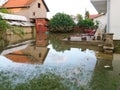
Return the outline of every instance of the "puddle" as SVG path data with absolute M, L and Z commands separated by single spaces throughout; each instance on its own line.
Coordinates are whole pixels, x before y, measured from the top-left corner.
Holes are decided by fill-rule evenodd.
M 99 89 L 100 90 L 119 90 L 120 82 L 120 55 L 118 54 L 106 54 L 98 52 L 92 51 L 95 49 L 87 49 L 85 48 L 90 46 L 88 45 L 83 45 L 84 47 L 84 51 L 80 48 L 82 47 L 79 42 L 75 42 L 71 44 L 68 42 L 64 43 L 59 40 L 56 36 L 52 35 L 50 38 L 49 45 L 45 35 L 44 37 L 44 34 L 42 39 L 38 40 L 40 38 L 35 39 L 39 41 L 35 42 L 35 45 L 28 44 L 24 44 L 16 46 L 12 46 L 12 48 L 5 49 L 1 54 L 0 57 L 0 80 L 3 82 L 0 82 L 0 86 L 2 86 L 10 84 L 14 87 L 18 85 L 19 84 L 26 83 L 35 78 L 39 77 L 43 74 L 50 73 L 52 73 L 62 78 L 64 78 L 65 79 L 60 81 L 64 83 L 65 84 L 69 84 L 65 82 L 67 81 L 74 84 L 69 86 L 71 90 L 76 90 L 75 88 L 71 88 L 78 86 L 82 87 L 82 85 L 85 90 L 88 90 L 88 88 L 92 90 L 92 88 L 95 90 Z M 58 37 L 62 37 L 64 36 L 60 36 Z M 75 39 L 77 38 L 73 38 L 71 39 Z M 42 47 L 40 46 L 38 45 L 42 45 Z M 96 47 L 91 47 L 94 48 Z
M 51 72 L 55 74 L 60 76 L 61 77 L 69 80 L 70 82 L 75 83 L 79 86 L 81 85 L 85 85 L 89 82 L 90 82 L 94 69 L 96 62 L 96 57 L 94 52 L 90 50 L 86 49 L 88 50 L 83 51 L 80 49 L 74 48 L 70 48 L 72 49 L 64 52 L 57 52 L 53 49 L 51 45 L 49 45 L 48 48 L 50 48 L 50 51 L 49 51 L 47 56 L 42 64 L 40 63 L 30 63 L 24 62 L 26 63 L 21 62 L 17 62 L 13 60 L 11 60 L 3 56 L 0 56 L 0 72 L 2 72 L 2 76 L 4 76 L 8 77 L 8 81 L 9 79 L 12 83 L 12 86 L 16 86 L 19 83 L 23 83 L 28 81 L 34 78 L 39 76 L 44 73 Z M 4 78 L 0 77 L 1 80 Z M 37 48 L 35 51 L 38 50 Z M 33 53 L 35 52 L 33 51 L 32 51 Z M 24 51 L 23 49 L 22 51 Z M 33 55 L 32 53 L 31 55 Z M 15 55 L 14 57 L 16 57 Z M 30 52 L 30 49 L 29 50 Z

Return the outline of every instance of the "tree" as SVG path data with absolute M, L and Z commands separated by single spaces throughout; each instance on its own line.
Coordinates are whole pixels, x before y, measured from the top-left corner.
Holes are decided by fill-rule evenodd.
M 73 27 L 75 24 L 73 20 L 69 15 L 62 13 L 58 13 L 54 16 L 53 17 L 49 22 L 49 31 L 54 32 L 69 32 L 73 30 Z
M 83 16 L 79 14 L 77 14 L 77 19 L 78 21 L 82 21 L 83 20 Z
M 85 19 L 83 20 L 78 22 L 77 25 L 81 27 L 83 27 L 87 29 L 93 28 L 94 27 L 94 23 L 93 20 L 92 20 L 88 18 L 89 19 Z
M 85 14 L 85 19 L 88 19 L 89 17 L 89 11 L 86 11 Z

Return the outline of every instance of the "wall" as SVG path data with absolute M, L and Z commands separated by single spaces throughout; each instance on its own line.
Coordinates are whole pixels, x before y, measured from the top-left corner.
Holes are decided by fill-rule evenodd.
M 47 16 L 47 11 L 42 1 L 41 0 L 37 0 L 37 1 L 32 4 L 34 5 L 31 5 L 30 10 L 30 14 L 29 18 L 46 18 Z M 42 4 L 41 5 L 40 8 L 38 8 L 38 3 Z M 35 16 L 34 17 L 33 12 L 35 12 Z
M 48 29 L 45 25 L 49 24 L 48 23 L 48 20 L 46 19 L 40 19 L 42 18 L 38 19 L 40 18 L 36 19 L 36 29 L 37 33 L 42 33 L 48 31 Z
M 120 40 L 120 14 L 119 10 L 120 4 L 120 0 L 109 0 L 111 1 L 110 6 L 110 33 L 114 33 L 114 35 L 113 39 L 116 40 Z
M 94 23 L 95 21 L 99 21 L 99 28 L 101 29 L 105 29 L 105 27 L 107 23 L 107 19 L 106 15 L 103 15 L 94 19 Z
M 23 27 L 25 33 L 32 33 L 34 31 L 32 29 L 35 27 Z M 34 30 L 35 30 L 35 29 L 34 28 Z
M 41 0 L 37 0 L 29 6 L 31 7 L 29 8 L 25 8 L 19 9 L 21 8 L 13 9 L 8 9 L 12 12 L 13 12 L 18 15 L 22 15 L 28 18 L 28 19 L 31 18 L 46 18 L 47 16 L 47 12 L 46 8 Z M 41 5 L 40 8 L 38 8 L 38 3 L 42 4 Z M 33 15 L 33 12 L 35 12 L 35 15 Z
M 23 28 L 23 29 L 25 33 L 25 34 L 32 33 L 34 34 L 36 32 L 35 27 L 31 26 L 33 27 L 29 26 L 27 27 L 23 27 L 19 26 L 22 28 Z M 13 34 L 13 32 L 9 32 L 8 30 L 7 34 Z

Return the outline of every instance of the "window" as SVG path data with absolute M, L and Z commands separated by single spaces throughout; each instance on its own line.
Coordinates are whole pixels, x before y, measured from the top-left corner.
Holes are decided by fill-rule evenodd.
M 35 12 L 33 12 L 33 16 L 35 16 Z
M 38 3 L 38 7 L 39 9 L 41 5 L 39 4 L 41 3 Z

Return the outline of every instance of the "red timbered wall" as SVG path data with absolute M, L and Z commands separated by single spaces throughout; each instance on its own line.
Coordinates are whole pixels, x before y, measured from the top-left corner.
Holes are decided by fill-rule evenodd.
M 48 20 L 39 18 L 37 19 L 36 20 L 36 32 L 38 33 L 42 33 L 48 31 L 48 28 L 45 26 L 48 24 Z

